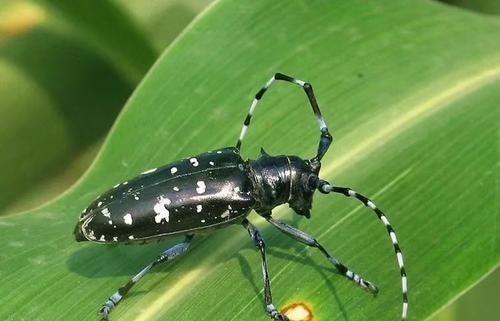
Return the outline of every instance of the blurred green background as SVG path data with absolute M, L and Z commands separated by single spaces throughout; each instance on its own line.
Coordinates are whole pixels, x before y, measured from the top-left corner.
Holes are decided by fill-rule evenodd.
M 94 158 L 104 138 L 130 94 L 159 55 L 195 16 L 211 2 L 207 0 L 169 1 L 73 1 L 69 2 L 49 1 L 7 1 L 2 1 L 0 10 L 0 118 L 3 124 L 0 130 L 0 144 L 4 152 L 0 154 L 0 167 L 4 169 L 0 183 L 0 213 L 13 213 L 35 207 L 56 196 L 69 187 L 88 167 Z
M 0 140 L 0 167 L 2 171 L 0 183 L 0 215 L 10 215 L 37 207 L 61 194 L 79 179 L 93 161 L 121 109 L 148 70 L 160 55 L 176 38 L 212 1 L 207 0 L 97 1 L 17 1 L 3 0 L 0 9 Z M 495 320 L 500 316 L 496 298 L 500 283 L 500 272 L 498 269 L 429 319 L 433 321 Z M 492 0 L 444 0 L 445 5 L 455 6 L 453 10 L 465 10 L 494 19 L 500 19 L 500 1 Z

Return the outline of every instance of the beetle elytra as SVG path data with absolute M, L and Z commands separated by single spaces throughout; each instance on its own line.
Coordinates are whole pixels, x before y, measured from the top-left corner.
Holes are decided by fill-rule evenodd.
M 234 224 L 240 224 L 246 229 L 261 255 L 264 284 L 264 299 L 268 316 L 275 320 L 289 320 L 273 304 L 266 257 L 266 245 L 259 231 L 246 217 L 253 209 L 278 230 L 295 240 L 317 249 L 327 258 L 340 274 L 374 295 L 379 291 L 376 286 L 348 268 L 322 246 L 315 238 L 296 228 L 272 217 L 272 211 L 276 206 L 287 203 L 298 214 L 309 218 L 312 205 L 312 198 L 315 191 L 325 194 L 338 193 L 356 199 L 373 211 L 387 229 L 394 248 L 401 275 L 403 298 L 402 320 L 407 320 L 408 304 L 408 288 L 403 256 L 395 232 L 384 213 L 368 198 L 346 187 L 334 186 L 319 177 L 321 161 L 332 141 L 332 137 L 318 105 L 311 84 L 277 72 L 257 93 L 246 117 L 239 137 L 235 146 L 204 153 L 158 168 L 152 169 L 131 180 L 123 182 L 96 199 L 81 215 L 74 232 L 77 241 L 89 241 L 102 243 L 139 242 L 183 235 L 184 241 L 166 250 L 109 298 L 100 310 L 101 316 L 106 319 L 114 308 L 135 284 L 157 264 L 170 261 L 187 252 L 195 235 L 208 232 Z M 272 84 L 278 79 L 301 87 L 307 96 L 318 123 L 320 131 L 319 145 L 316 156 L 309 160 L 290 155 L 271 156 L 264 152 L 255 160 L 243 160 L 239 153 L 258 103 Z

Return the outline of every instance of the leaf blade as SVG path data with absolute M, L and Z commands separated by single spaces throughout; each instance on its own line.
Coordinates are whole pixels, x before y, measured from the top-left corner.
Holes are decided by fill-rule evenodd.
M 341 14 L 343 6 L 317 4 L 305 7 L 293 2 L 282 6 L 260 3 L 250 7 L 229 2 L 219 3 L 164 55 L 131 99 L 97 161 L 83 181 L 62 199 L 33 215 L 5 219 L 0 222 L 23 225 L 29 231 L 23 236 L 36 242 L 41 236 L 31 236 L 29 232 L 46 221 L 47 236 L 71 229 L 75 217 L 56 214 L 76 210 L 105 188 L 144 169 L 207 149 L 233 144 L 245 112 L 242 101 L 250 102 L 252 95 L 272 72 L 281 71 L 301 77 L 306 74 L 315 87 L 322 108 L 338 139 L 324 163 L 334 162 L 336 155 L 346 153 L 409 114 L 418 106 L 463 82 L 464 77 L 478 75 L 498 64 L 496 53 L 498 45 L 491 35 L 498 33 L 498 23 L 428 3 L 411 2 L 411 9 L 387 1 L 353 8 L 350 17 Z M 475 188 L 470 196 L 459 194 L 464 203 L 452 203 L 454 187 L 491 185 L 491 177 L 473 177 L 495 162 L 490 150 L 494 115 L 490 103 L 496 101 L 494 87 L 482 84 L 466 96 L 450 95 L 456 99 L 433 99 L 445 106 L 420 122 L 403 122 L 386 143 L 336 168 L 335 181 L 375 195 L 387 186 L 391 192 L 375 199 L 390 215 L 409 263 L 410 288 L 414 297 L 411 318 L 423 319 L 445 302 L 452 294 L 484 274 L 498 259 L 481 246 L 490 241 L 492 225 L 485 215 L 489 208 L 480 208 L 476 216 L 463 216 L 473 221 L 456 220 L 452 214 L 471 210 L 480 190 Z M 324 234 L 321 241 L 356 270 L 370 274 L 385 290 L 375 301 L 330 272 L 316 253 L 280 272 L 279 268 L 300 256 L 285 253 L 290 249 L 299 253 L 303 249 L 265 228 L 264 232 L 272 250 L 271 274 L 280 276 L 274 280 L 276 301 L 282 305 L 297 300 L 310 300 L 318 319 L 396 319 L 400 308 L 397 270 L 389 244 L 375 220 L 352 214 L 330 234 L 328 228 L 356 209 L 355 204 L 317 200 L 314 211 L 324 215 L 308 222 L 293 222 L 314 235 Z M 142 320 L 167 319 L 186 320 L 203 317 L 230 320 L 239 310 L 238 320 L 264 318 L 259 298 L 260 284 L 258 259 L 241 228 L 233 227 L 202 239 L 186 258 L 149 276 L 115 312 L 115 317 Z M 111 292 L 143 264 L 167 245 L 125 249 L 105 249 L 89 245 L 79 248 L 67 234 L 63 239 L 49 238 L 67 251 L 57 259 L 68 260 L 68 266 L 52 271 L 44 269 L 46 281 L 58 273 L 79 286 L 64 288 L 65 298 L 35 298 L 61 306 L 81 301 L 71 312 L 82 319 L 94 319 L 87 314 L 105 298 L 101 288 L 111 287 Z M 276 108 L 264 107 L 252 130 L 247 152 L 250 156 L 262 141 L 270 152 L 312 154 L 317 139 L 312 117 L 300 92 L 278 87 L 265 103 Z M 466 148 L 487 155 L 471 164 L 475 166 L 462 181 L 458 179 L 469 158 L 451 158 L 459 164 L 448 170 L 449 160 L 462 141 L 447 139 L 440 131 L 447 131 L 450 137 L 472 137 Z M 446 259 L 457 264 L 473 256 L 477 267 L 473 272 L 463 263 L 451 274 L 457 283 L 444 285 L 439 279 L 451 271 L 446 263 L 437 259 L 449 249 Z M 462 252 L 455 246 L 460 243 L 451 232 L 459 227 L 462 222 L 474 233 L 473 245 Z M 42 311 L 40 302 L 36 302 L 32 313 L 43 319 L 71 317 L 65 309 Z M 438 170 L 449 187 L 426 191 L 429 173 Z M 453 229 L 445 228 L 449 236 L 434 253 L 431 235 L 451 222 Z M 300 291 L 295 292 L 298 283 L 290 282 L 307 266 L 312 266 L 300 281 Z M 279 38 L 298 24 L 296 19 L 315 22 Z M 21 290 L 13 293 L 17 307 L 28 297 Z M 14 227 L 8 227 L 2 237 L 6 241 L 17 236 Z M 382 28 L 398 23 L 406 31 L 402 34 Z M 275 26 L 277 14 L 285 16 L 272 34 L 261 32 Z M 422 26 L 433 27 L 433 37 L 419 33 Z M 0 315 L 18 315 L 26 311 L 0 310 Z M 429 233 L 419 234 L 430 222 L 437 224 Z M 18 283 L 10 277 L 3 286 L 13 288 Z M 452 125 L 453 121 L 468 126 L 466 132 Z M 420 209 L 421 216 L 408 213 L 408 207 Z M 431 216 L 421 206 L 446 216 Z M 490 98 L 474 110 L 477 100 L 483 102 L 483 94 Z M 475 224 L 485 228 L 483 235 L 474 230 Z M 298 49 L 292 45 L 303 41 L 308 46 Z M 480 122 L 467 122 L 477 112 Z M 300 53 L 283 57 L 282 53 L 294 50 Z M 227 48 L 224 56 L 212 48 Z M 448 193 L 441 202 L 435 197 L 444 192 Z M 479 40 L 471 29 L 483 31 Z M 321 67 L 310 67 L 320 57 Z M 248 16 L 230 16 L 236 12 L 245 12 Z M 421 20 L 403 23 L 411 16 Z M 443 43 L 443 37 L 452 32 L 453 36 Z M 430 295 L 434 288 L 438 289 L 436 298 Z M 14 267 L 21 263 L 8 258 Z M 429 270 L 428 262 L 434 262 L 433 271 Z M 406 46 L 389 45 L 403 41 Z M 251 299 L 257 303 L 244 308 Z M 431 47 L 433 55 L 423 55 Z M 312 125 L 302 125 L 309 118 Z M 147 123 L 147 130 L 137 130 Z M 465 18 L 469 28 L 462 27 Z M 13 255 L 11 249 L 2 255 Z M 430 257 L 419 261 L 428 252 Z M 436 275 L 425 280 L 424 275 Z

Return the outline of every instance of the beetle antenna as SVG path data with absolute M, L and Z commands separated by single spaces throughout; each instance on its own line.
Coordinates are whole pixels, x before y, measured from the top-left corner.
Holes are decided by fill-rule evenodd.
M 386 215 L 369 199 L 365 196 L 354 191 L 347 187 L 332 186 L 327 181 L 319 180 L 318 190 L 324 194 L 329 194 L 330 192 L 342 194 L 348 197 L 352 197 L 363 203 L 367 207 L 373 210 L 379 219 L 382 221 L 386 228 L 392 241 L 400 270 L 402 286 L 403 305 L 402 310 L 402 321 L 407 320 L 408 304 L 408 294 L 407 277 L 406 275 L 403 257 L 396 234 L 393 228 L 389 222 Z
M 244 121 L 242 129 L 236 145 L 236 149 L 241 150 L 242 143 L 247 133 L 251 119 L 259 102 L 270 86 L 277 80 L 285 81 L 299 86 L 303 88 L 306 94 L 319 126 L 321 134 L 317 154 L 312 160 L 313 163 L 319 163 L 324 155 L 327 151 L 333 139 L 329 131 L 325 120 L 322 115 L 314 93 L 311 84 L 303 81 L 277 72 L 257 93 L 254 98 Z

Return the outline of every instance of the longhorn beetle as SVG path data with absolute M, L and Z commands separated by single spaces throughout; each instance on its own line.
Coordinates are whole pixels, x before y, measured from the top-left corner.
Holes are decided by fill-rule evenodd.
M 184 241 L 168 249 L 162 253 L 109 298 L 99 311 L 102 318 L 107 319 L 111 311 L 124 297 L 133 286 L 156 265 L 170 261 L 187 252 L 195 235 L 212 231 L 233 224 L 241 224 L 247 231 L 261 255 L 264 284 L 264 299 L 268 316 L 275 320 L 289 320 L 273 304 L 267 266 L 265 242 L 259 231 L 247 218 L 252 208 L 278 230 L 295 240 L 317 249 L 330 261 L 339 273 L 370 293 L 377 294 L 379 290 L 376 286 L 348 268 L 329 252 L 313 237 L 298 229 L 272 217 L 272 209 L 281 204 L 287 203 L 297 214 L 310 218 L 313 194 L 317 190 L 322 194 L 337 193 L 357 199 L 374 212 L 385 226 L 392 241 L 401 275 L 403 299 L 402 320 L 407 318 L 408 302 L 407 279 L 402 255 L 396 235 L 386 216 L 371 200 L 347 187 L 335 186 L 318 177 L 322 159 L 332 141 L 327 125 L 321 113 L 311 85 L 305 82 L 277 72 L 256 94 L 245 120 L 236 146 L 208 152 L 161 167 L 152 169 L 131 180 L 123 182 L 96 199 L 89 207 L 83 210 L 74 231 L 76 241 L 91 241 L 101 243 L 122 243 L 141 242 L 175 236 L 184 236 Z M 270 156 L 262 150 L 257 160 L 243 160 L 239 152 L 257 105 L 276 79 L 300 86 L 305 92 L 317 120 L 321 132 L 316 156 L 309 160 L 289 155 Z

